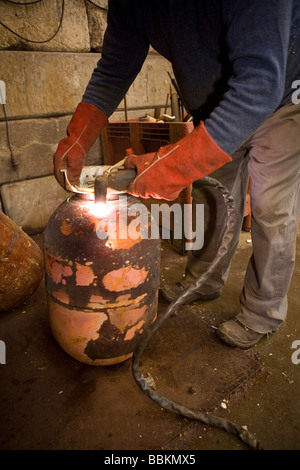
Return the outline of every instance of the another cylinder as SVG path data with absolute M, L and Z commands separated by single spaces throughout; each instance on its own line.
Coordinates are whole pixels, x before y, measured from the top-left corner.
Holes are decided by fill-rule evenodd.
M 43 278 L 44 272 L 44 264 L 42 252 L 36 242 L 0 210 L 0 311 L 10 310 L 21 305 L 33 295 L 39 286 Z

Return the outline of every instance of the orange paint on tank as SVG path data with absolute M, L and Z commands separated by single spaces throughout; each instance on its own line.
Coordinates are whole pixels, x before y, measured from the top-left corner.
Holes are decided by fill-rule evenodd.
M 88 266 L 82 265 L 76 263 L 76 285 L 85 286 L 92 284 L 95 278 L 95 276 L 92 268 Z
M 89 305 L 94 303 L 97 304 L 101 305 L 105 304 L 110 301 L 99 295 L 92 295 L 90 298 L 90 300 Z
M 143 330 L 141 330 L 142 326 L 144 325 L 145 321 L 140 321 L 139 323 L 127 331 L 127 332 L 125 336 L 124 341 L 126 341 L 131 340 L 137 333 L 142 333 Z
M 91 296 L 87 305 L 88 308 L 95 309 L 109 308 L 113 309 L 118 308 L 118 309 L 126 307 L 127 308 L 133 305 L 137 306 L 147 295 L 146 293 L 135 298 L 131 298 L 131 294 L 123 295 L 119 296 L 116 300 L 106 299 L 104 297 L 97 295 L 93 295 Z
M 121 292 L 122 291 L 131 289 L 136 287 L 143 283 L 147 277 L 148 271 L 144 267 L 140 269 L 133 268 L 132 266 L 130 266 L 114 270 L 106 274 L 103 278 L 103 284 L 105 288 L 111 291 Z
M 116 234 L 111 237 L 108 231 L 108 237 L 105 245 L 111 249 L 114 250 L 124 249 L 129 250 L 134 246 L 142 241 L 143 237 L 141 236 L 134 238 L 131 237 L 128 232 L 128 227 L 122 219 L 118 219 L 116 226 Z
M 116 302 L 117 303 L 122 305 L 123 304 L 127 305 L 128 304 L 132 302 L 131 295 L 132 294 L 124 294 L 126 295 L 121 295 L 117 297 Z M 136 299 L 133 300 L 136 301 Z
M 147 308 L 147 304 L 140 308 L 129 309 L 125 308 L 119 309 L 108 309 L 109 318 L 111 323 L 118 328 L 121 332 L 123 334 L 128 326 L 129 325 L 134 325 L 144 314 Z
M 73 272 L 71 267 L 70 266 L 66 266 L 61 262 L 57 259 L 58 260 L 51 260 L 51 262 L 47 264 L 48 271 L 53 281 L 57 284 L 61 283 L 64 277 L 72 276 Z
M 148 295 L 145 293 L 137 297 L 132 298 L 131 294 L 127 294 L 118 296 L 115 302 L 116 305 L 121 306 L 129 306 L 133 304 L 136 306 L 140 304 L 140 302 Z
M 61 302 L 65 304 L 69 304 L 69 297 L 67 293 L 65 292 L 54 292 L 56 291 L 52 292 L 52 295 Z
M 142 241 L 142 238 L 135 239 L 131 239 L 130 237 L 122 239 L 117 238 L 117 239 L 112 238 L 108 238 L 105 244 L 108 247 L 113 250 L 125 249 L 128 250 L 134 246 L 138 243 Z
M 67 222 L 65 221 L 67 220 L 62 220 L 62 223 L 60 229 L 63 234 L 67 236 L 71 234 L 72 232 L 72 224 Z
M 125 360 L 131 357 L 132 353 L 116 357 L 104 359 L 98 359 L 92 360 L 86 354 L 85 349 L 89 341 L 98 339 L 99 331 L 102 325 L 107 319 L 107 315 L 100 311 L 96 316 L 91 312 L 76 310 L 72 310 L 72 315 L 71 317 L 69 309 L 54 303 L 48 296 L 49 316 L 50 324 L 55 338 L 59 345 L 72 357 L 84 363 L 91 365 L 111 365 Z

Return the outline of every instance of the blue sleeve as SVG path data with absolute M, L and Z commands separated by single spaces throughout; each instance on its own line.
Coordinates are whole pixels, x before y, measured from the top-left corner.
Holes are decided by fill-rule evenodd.
M 131 3 L 126 0 L 110 0 L 109 3 L 106 32 L 105 32 L 101 57 L 97 64 L 83 96 L 82 101 L 93 105 L 97 107 L 108 117 L 113 113 L 120 103 L 131 85 L 140 71 L 148 53 L 149 45 L 135 27 L 137 23 L 136 12 L 129 8 Z
M 291 25 L 293 0 L 223 0 L 223 20 L 226 28 L 225 35 L 229 58 L 233 71 L 228 83 L 228 89 L 220 103 L 205 122 L 205 127 L 212 137 L 225 152 L 231 154 L 251 136 L 258 128 L 278 107 L 283 97 L 285 81 L 287 56 Z

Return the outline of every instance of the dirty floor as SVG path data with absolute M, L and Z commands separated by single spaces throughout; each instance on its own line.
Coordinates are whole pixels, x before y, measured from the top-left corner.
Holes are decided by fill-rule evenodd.
M 6 343 L 6 364 L 0 365 L 1 386 L 0 391 L 0 450 L 170 450 L 248 450 L 247 446 L 236 437 L 220 429 L 203 424 L 166 411 L 143 394 L 132 376 L 130 359 L 123 363 L 107 367 L 94 367 L 77 362 L 62 351 L 55 341 L 49 328 L 44 283 L 33 297 L 18 309 L 0 314 L 0 339 Z M 251 232 L 242 232 L 238 249 L 234 257 L 229 278 L 221 297 L 210 302 L 192 304 L 181 309 L 164 323 L 151 339 L 142 356 L 140 367 L 144 375 L 153 378 L 158 393 L 192 409 L 200 409 L 247 427 L 266 450 L 300 450 L 300 362 L 300 351 L 291 347 L 299 339 L 298 350 L 300 346 L 299 288 L 300 282 L 300 231 L 297 242 L 298 254 L 289 295 L 289 309 L 287 321 L 276 334 L 269 336 L 249 351 L 243 351 L 220 344 L 215 336 L 215 326 L 237 313 L 239 306 L 239 295 L 243 282 L 243 277 L 251 251 Z M 162 242 L 162 281 L 178 279 L 184 268 L 185 258 L 176 252 L 168 242 Z M 163 314 L 168 304 L 160 299 L 159 315 Z M 41 234 L 34 239 L 42 244 Z

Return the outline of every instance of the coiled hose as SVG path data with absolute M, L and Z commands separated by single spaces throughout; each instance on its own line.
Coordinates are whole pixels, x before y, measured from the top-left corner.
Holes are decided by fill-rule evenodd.
M 257 450 L 262 448 L 256 438 L 244 427 L 236 424 L 224 419 L 205 412 L 191 410 L 172 401 L 165 397 L 159 395 L 150 387 L 140 370 L 139 365 L 141 356 L 153 334 L 159 329 L 163 322 L 173 314 L 181 306 L 188 301 L 189 297 L 200 288 L 209 277 L 210 273 L 217 268 L 222 258 L 231 248 L 233 241 L 234 228 L 235 222 L 234 201 L 228 189 L 218 181 L 210 177 L 206 177 L 201 180 L 203 185 L 213 187 L 220 191 L 223 197 L 227 211 L 227 222 L 226 227 L 219 249 L 215 258 L 206 272 L 202 275 L 178 298 L 170 304 L 166 311 L 153 325 L 148 331 L 142 341 L 133 353 L 132 362 L 132 372 L 134 379 L 141 390 L 151 399 L 161 407 L 167 410 L 181 415 L 187 418 L 199 421 L 205 424 L 221 428 L 227 432 L 235 435 L 251 448 Z

